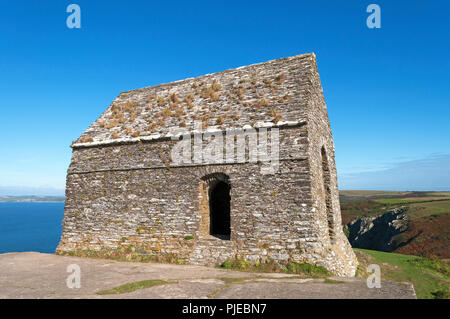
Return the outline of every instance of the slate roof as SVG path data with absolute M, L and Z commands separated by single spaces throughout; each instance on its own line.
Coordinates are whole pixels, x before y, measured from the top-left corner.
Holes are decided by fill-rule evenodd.
M 180 128 L 189 131 L 224 130 L 228 128 L 239 128 L 293 125 L 307 120 L 306 109 L 311 90 L 313 77 L 318 76 L 315 55 L 310 53 L 227 70 L 216 73 L 121 93 L 98 119 L 71 146 L 77 147 L 155 139 L 171 136 Z

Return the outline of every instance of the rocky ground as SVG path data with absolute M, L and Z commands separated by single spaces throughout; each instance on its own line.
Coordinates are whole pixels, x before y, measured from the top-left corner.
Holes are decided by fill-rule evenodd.
M 361 248 L 382 251 L 390 252 L 395 250 L 406 243 L 396 240 L 400 234 L 408 230 L 408 216 L 404 213 L 407 209 L 403 208 L 396 208 L 381 215 L 375 216 L 366 216 L 358 218 L 347 224 L 346 226 L 348 230 L 348 238 L 351 245 L 356 248 Z
M 354 278 L 304 279 L 294 275 L 259 273 L 248 273 L 200 266 L 123 262 L 107 260 L 59 256 L 50 254 L 29 252 L 0 254 L 0 298 L 187 298 L 191 299 L 206 298 L 291 298 L 295 299 L 308 298 L 347 298 L 354 299 L 367 298 L 371 299 L 386 298 L 417 298 L 412 285 L 390 282 L 382 282 L 381 288 L 368 288 L 364 279 Z M 163 284 L 119 294 L 96 294 L 99 292 L 142 280 L 164 280 Z M 72 273 L 66 271 L 69 265 L 79 265 L 81 274 L 81 288 L 68 288 L 66 281 Z
M 435 257 L 445 260 L 450 258 L 450 192 L 402 192 L 380 191 L 340 191 L 340 200 L 343 224 L 347 225 L 348 229 L 349 239 L 353 247 L 392 252 L 409 255 Z

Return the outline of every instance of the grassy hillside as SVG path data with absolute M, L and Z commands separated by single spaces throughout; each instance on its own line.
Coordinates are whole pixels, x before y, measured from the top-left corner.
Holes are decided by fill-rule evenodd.
M 430 256 L 437 256 L 441 258 L 450 258 L 450 192 L 400 192 L 378 191 L 341 191 L 340 193 L 342 220 L 345 224 L 361 216 L 372 216 L 381 214 L 391 209 L 403 206 L 408 208 L 406 212 L 410 219 L 407 231 L 401 234 L 398 239 L 406 244 L 396 249 L 395 252 L 409 255 Z
M 450 266 L 445 262 L 435 259 L 424 258 L 416 256 L 406 255 L 359 249 L 354 249 L 360 263 L 358 270 L 357 276 L 365 279 L 369 275 L 365 270 L 369 264 L 378 264 L 381 269 L 381 279 L 387 281 L 408 282 L 413 283 L 415 291 L 418 298 L 437 299 L 446 299 L 450 298 Z

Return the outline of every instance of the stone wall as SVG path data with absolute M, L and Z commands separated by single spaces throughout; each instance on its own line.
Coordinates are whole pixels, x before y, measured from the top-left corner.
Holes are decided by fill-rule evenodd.
M 229 258 L 240 257 L 255 261 L 265 257 L 287 261 L 289 257 L 298 255 L 298 243 L 302 242 L 307 246 L 309 240 L 313 240 L 312 215 L 304 209 L 310 205 L 308 164 L 306 160 L 307 131 L 305 126 L 280 131 L 281 155 L 287 148 L 297 150 L 289 156 L 280 158 L 279 174 L 271 175 L 260 174 L 261 163 L 200 166 L 166 166 L 161 158 L 168 158 L 170 142 L 145 143 L 97 148 L 74 149 L 72 161 L 67 178 L 65 214 L 63 224 L 63 237 L 57 251 L 84 249 L 116 248 L 121 245 L 132 245 L 151 253 L 172 253 L 193 263 L 216 264 Z M 231 186 L 231 241 L 202 237 L 200 227 L 200 213 L 206 204 L 202 200 L 202 177 L 214 173 L 222 173 L 228 175 Z M 213 256 L 222 246 L 221 258 Z M 145 165 L 138 165 L 142 159 L 146 159 Z M 290 138 L 291 134 L 296 135 L 295 139 Z
M 314 211 L 310 183 L 310 167 L 307 155 L 308 132 L 306 124 L 298 127 L 282 129 L 280 133 L 280 165 L 278 173 L 273 175 L 260 174 L 261 163 L 250 163 L 206 166 L 198 165 L 181 167 L 166 165 L 172 141 L 163 141 L 74 149 L 67 179 L 65 215 L 63 222 L 63 236 L 57 252 L 85 249 L 116 249 L 121 246 L 133 246 L 141 252 L 153 254 L 173 254 L 189 263 L 215 265 L 227 259 L 243 258 L 252 262 L 264 261 L 268 257 L 284 264 L 290 261 L 314 263 L 324 265 L 340 274 L 345 273 L 333 266 L 336 262 L 324 263 L 318 247 L 323 248 L 317 216 L 319 212 Z M 203 177 L 213 173 L 222 173 L 228 175 L 231 186 L 231 240 L 224 240 L 202 236 L 200 217 L 205 205 L 200 189 Z

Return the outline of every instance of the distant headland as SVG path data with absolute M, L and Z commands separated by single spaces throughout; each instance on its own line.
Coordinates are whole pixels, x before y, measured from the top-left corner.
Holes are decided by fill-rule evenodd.
M 66 197 L 62 196 L 40 196 L 32 195 L 18 196 L 14 196 L 0 195 L 0 202 L 64 202 Z

